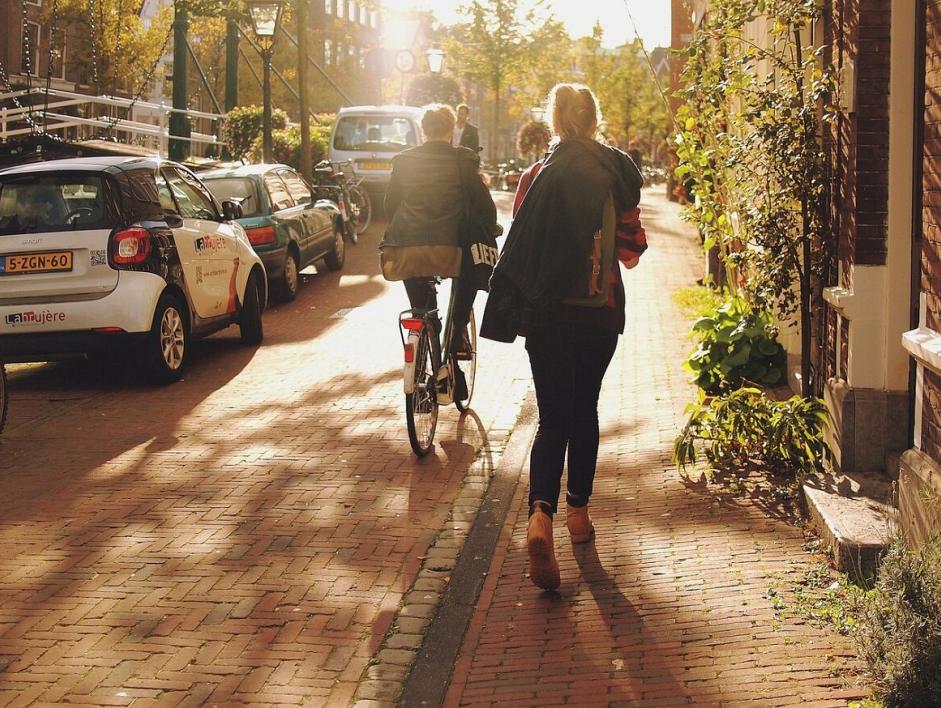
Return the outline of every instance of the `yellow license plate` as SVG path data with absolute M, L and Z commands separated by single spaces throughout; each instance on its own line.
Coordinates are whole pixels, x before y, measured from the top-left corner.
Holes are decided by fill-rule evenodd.
M 358 163 L 360 168 L 366 170 L 387 170 L 391 168 L 391 163 L 387 161 L 365 161 Z
M 0 274 L 9 275 L 71 271 L 73 267 L 73 253 L 69 251 L 55 252 L 31 253 L 0 256 Z

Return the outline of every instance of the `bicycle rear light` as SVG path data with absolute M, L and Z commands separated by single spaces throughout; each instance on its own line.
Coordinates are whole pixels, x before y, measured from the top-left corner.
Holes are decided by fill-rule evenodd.
M 409 342 L 404 345 L 404 359 L 405 363 L 409 364 L 414 363 L 415 357 L 415 348 L 413 342 Z
M 425 321 L 420 318 L 406 318 L 401 320 L 400 319 L 401 326 L 405 329 L 412 332 L 417 332 L 421 330 Z

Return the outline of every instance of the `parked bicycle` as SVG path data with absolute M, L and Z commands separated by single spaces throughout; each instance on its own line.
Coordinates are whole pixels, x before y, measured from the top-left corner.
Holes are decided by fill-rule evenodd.
M 353 176 L 352 161 L 334 162 L 323 160 L 315 166 L 314 173 L 319 181 L 318 187 L 323 196 L 335 202 L 340 210 L 344 227 L 344 234 L 349 242 L 356 244 L 360 234 L 364 233 L 371 223 L 372 213 L 371 199 L 367 190 L 361 186 L 363 178 Z
M 409 309 L 399 314 L 400 330 L 404 354 L 404 385 L 407 429 L 412 450 L 419 457 L 426 455 L 432 448 L 437 424 L 439 407 L 453 402 L 462 413 L 468 410 L 474 389 L 477 359 L 477 334 L 474 313 L 472 309 L 467 328 L 467 346 L 461 348 L 467 350 L 452 353 L 451 340 L 459 334 L 454 332 L 452 315 L 456 294 L 456 280 L 452 280 L 447 315 L 443 325 L 443 336 L 439 337 L 442 326 L 438 309 Z M 454 399 L 456 369 L 459 365 L 466 381 L 466 397 Z M 436 276 L 433 280 L 435 293 L 442 279 Z

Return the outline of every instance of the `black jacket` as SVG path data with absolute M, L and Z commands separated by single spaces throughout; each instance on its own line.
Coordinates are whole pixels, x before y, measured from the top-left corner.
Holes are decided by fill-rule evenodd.
M 472 150 L 475 154 L 479 152 L 480 147 L 479 132 L 477 127 L 470 123 L 466 123 L 463 130 L 460 143 L 460 146 Z
M 618 213 L 630 210 L 638 205 L 643 180 L 635 165 L 625 153 L 592 140 L 571 139 L 562 142 L 550 153 L 542 169 L 531 185 L 511 227 L 490 284 L 490 294 L 481 327 L 481 336 L 510 343 L 518 335 L 526 335 L 534 329 L 553 322 L 589 254 L 593 234 L 600 228 L 604 201 L 612 193 Z
M 384 205 L 386 214 L 391 221 L 384 238 L 386 244 L 398 246 L 421 245 L 458 245 L 461 221 L 464 207 L 462 183 L 467 185 L 469 205 L 483 224 L 496 226 L 496 209 L 491 196 L 478 175 L 479 157 L 467 148 L 455 148 L 442 141 L 432 141 L 404 151 L 394 158 L 392 175 L 385 197 Z

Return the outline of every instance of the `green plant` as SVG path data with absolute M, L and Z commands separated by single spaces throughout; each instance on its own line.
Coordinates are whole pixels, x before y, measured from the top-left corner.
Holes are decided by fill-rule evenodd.
M 253 105 L 234 108 L 226 114 L 223 126 L 223 139 L 227 144 L 233 158 L 240 159 L 247 156 L 257 138 L 261 135 L 263 119 L 263 107 Z M 287 113 L 280 109 L 272 109 L 272 127 L 274 131 L 286 128 L 288 119 Z
M 282 129 L 272 131 L 272 156 L 273 162 L 286 164 L 298 170 L 302 170 L 300 149 L 301 145 L 301 135 L 299 126 L 293 125 Z M 311 160 L 313 165 L 327 156 L 330 126 L 317 126 L 311 129 Z M 260 162 L 263 158 L 262 136 L 258 135 L 247 155 L 253 162 Z
M 674 303 L 684 317 L 691 319 L 704 316 L 720 306 L 724 302 L 723 293 L 713 288 L 702 285 L 695 285 L 678 288 L 671 296 Z
M 730 286 L 748 290 L 750 300 L 768 308 L 774 307 L 781 319 L 799 315 L 801 342 L 802 394 L 808 397 L 821 380 L 812 378 L 812 341 L 820 321 L 812 315 L 813 305 L 821 300 L 821 289 L 832 276 L 834 244 L 827 205 L 829 177 L 826 141 L 819 138 L 835 124 L 838 109 L 833 105 L 837 83 L 834 70 L 821 64 L 822 47 L 805 45 L 805 40 L 824 8 L 811 0 L 713 0 L 686 53 L 687 58 L 676 148 L 680 163 L 675 175 L 694 194 L 689 216 L 698 223 L 706 250 L 717 248 L 728 270 Z M 753 29 L 760 18 L 762 30 L 756 36 Z
M 861 602 L 860 623 L 856 636 L 861 654 L 868 664 L 878 697 L 888 706 L 941 706 L 941 536 L 936 535 L 917 550 L 909 550 L 902 539 L 896 539 L 881 562 L 875 588 L 867 593 Z
M 786 352 L 776 340 L 776 330 L 771 316 L 765 311 L 752 307 L 740 298 L 732 298 L 697 319 L 691 332 L 701 340 L 699 346 L 688 358 L 686 365 L 696 376 L 695 383 L 707 393 L 714 394 L 750 383 L 765 386 L 774 386 L 784 381 L 786 370 Z
M 689 420 L 674 443 L 673 461 L 682 472 L 697 461 L 697 446 L 702 446 L 707 460 L 716 468 L 725 471 L 756 469 L 798 483 L 808 477 L 824 470 L 832 459 L 832 452 L 822 436 L 829 421 L 829 415 L 823 400 L 794 396 L 784 401 L 773 401 L 756 388 L 742 388 L 736 391 L 707 399 L 688 407 Z

